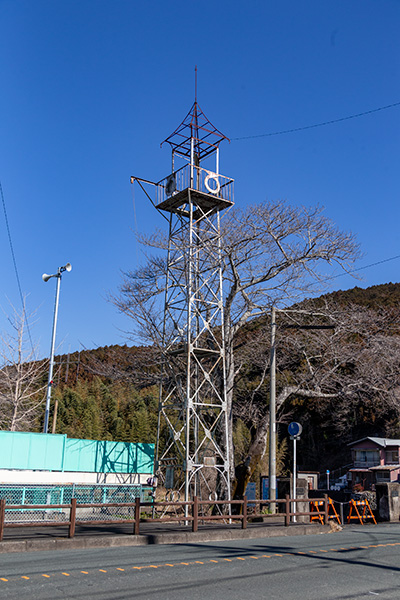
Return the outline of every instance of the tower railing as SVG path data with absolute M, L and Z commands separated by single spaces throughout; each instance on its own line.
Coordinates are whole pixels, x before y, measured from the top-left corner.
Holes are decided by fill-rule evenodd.
M 211 195 L 217 198 L 232 202 L 234 197 L 234 180 L 221 174 L 217 174 L 210 170 L 188 164 L 181 168 L 157 183 L 156 190 L 156 203 L 160 204 L 166 200 L 189 188 L 205 194 Z

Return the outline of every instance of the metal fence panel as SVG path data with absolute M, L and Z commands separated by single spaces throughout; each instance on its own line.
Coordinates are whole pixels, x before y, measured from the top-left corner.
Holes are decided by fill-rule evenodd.
M 48 435 L 36 433 L 0 431 L 0 468 L 5 469 L 33 469 L 62 470 L 62 464 L 66 435 Z
M 154 444 L 72 439 L 68 439 L 66 435 L 0 431 L 0 469 L 15 469 L 81 472 L 114 473 L 153 473 Z
M 134 503 L 136 498 L 140 496 L 141 502 L 148 502 L 152 500 L 151 496 L 152 488 L 140 485 L 101 484 L 91 485 L 72 484 L 66 485 L 8 485 L 0 484 L 0 499 L 5 498 L 6 505 L 5 523 L 16 523 L 25 522 L 41 524 L 47 522 L 61 522 L 69 520 L 70 506 L 60 508 L 55 505 L 70 505 L 72 498 L 77 499 L 77 520 L 91 521 L 118 520 L 134 520 L 134 507 L 120 507 L 116 506 L 102 507 L 78 507 L 84 504 L 96 504 Z M 23 508 L 8 508 L 9 505 L 23 505 Z M 50 508 L 43 507 L 39 508 L 35 505 L 46 505 Z
M 97 441 L 73 439 L 66 439 L 66 447 L 64 471 L 81 472 L 114 473 L 151 473 L 153 470 L 154 452 L 154 444 L 131 443 L 107 441 Z

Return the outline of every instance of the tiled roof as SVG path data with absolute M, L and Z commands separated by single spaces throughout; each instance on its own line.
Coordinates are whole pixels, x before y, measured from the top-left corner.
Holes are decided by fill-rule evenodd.
M 366 437 L 359 440 L 349 443 L 348 446 L 352 446 L 359 443 L 364 441 L 369 440 L 378 445 L 382 447 L 393 446 L 400 446 L 400 439 L 395 439 L 376 437 Z

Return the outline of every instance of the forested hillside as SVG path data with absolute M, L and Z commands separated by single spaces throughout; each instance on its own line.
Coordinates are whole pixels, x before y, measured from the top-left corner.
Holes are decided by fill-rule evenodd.
M 342 292 L 336 292 L 297 305 L 286 313 L 277 313 L 277 409 L 280 467 L 282 473 L 290 466 L 290 449 L 286 424 L 295 419 L 303 424 L 303 433 L 298 448 L 299 468 L 317 470 L 334 469 L 349 462 L 348 442 L 369 435 L 400 437 L 400 284 L 389 284 L 363 289 L 358 287 Z M 158 382 L 159 373 L 157 352 L 148 347 L 110 346 L 57 357 L 52 400 L 52 412 L 58 403 L 56 431 L 72 437 L 155 443 L 157 424 Z M 246 469 L 246 480 L 266 471 L 265 450 L 268 432 L 270 322 L 268 314 L 247 324 L 237 335 L 235 350 L 239 374 L 234 388 L 234 428 L 235 458 L 238 469 Z M 34 413 L 30 429 L 41 431 L 42 410 Z M 42 371 L 40 384 L 46 386 L 46 373 Z M 331 329 L 316 329 L 312 327 L 328 324 Z M 37 395 L 43 398 L 43 389 Z
M 339 304 L 345 306 L 351 303 L 375 309 L 383 307 L 388 308 L 395 308 L 399 309 L 400 305 L 400 283 L 388 283 L 365 288 L 355 287 L 345 291 L 338 291 L 322 296 L 321 299 L 330 299 Z
M 155 384 L 157 380 L 150 350 L 142 347 L 110 346 L 57 357 L 58 368 L 53 391 L 54 399 L 58 401 L 57 422 L 56 433 L 66 433 L 69 437 L 137 442 L 156 442 L 158 389 Z
M 359 288 L 327 295 L 301 303 L 285 313 L 277 313 L 276 351 L 277 361 L 277 404 L 278 434 L 281 443 L 288 440 L 287 425 L 292 420 L 300 421 L 304 428 L 298 448 L 300 468 L 324 471 L 327 467 L 332 470 L 351 461 L 347 443 L 368 435 L 400 437 L 400 312 L 399 307 L 400 285 L 391 283 L 363 290 Z M 267 317 L 251 324 L 246 333 L 246 343 L 236 351 L 242 355 L 243 367 L 236 391 L 235 412 L 250 432 L 248 449 L 242 457 L 242 466 L 252 475 L 259 469 L 268 434 L 269 351 L 270 343 L 269 321 Z M 326 325 L 333 329 L 320 329 Z

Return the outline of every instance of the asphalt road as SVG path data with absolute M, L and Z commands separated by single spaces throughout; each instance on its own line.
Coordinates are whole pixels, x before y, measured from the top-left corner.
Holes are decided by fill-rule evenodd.
M 332 534 L 193 544 L 167 545 L 50 552 L 31 552 L 0 555 L 0 598 L 6 600 L 23 599 L 75 599 L 120 600 L 124 599 L 163 600 L 187 599 L 192 600 L 251 600 L 255 599 L 358 600 L 376 597 L 400 600 L 400 525 L 389 525 L 347 527 L 344 531 Z

